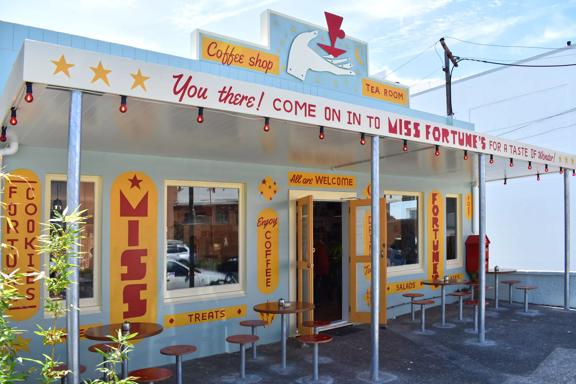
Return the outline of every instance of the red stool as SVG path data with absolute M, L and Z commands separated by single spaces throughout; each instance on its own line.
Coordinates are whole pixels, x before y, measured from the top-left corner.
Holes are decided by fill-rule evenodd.
M 106 354 L 111 352 L 120 348 L 120 344 L 111 342 L 109 343 L 101 343 L 92 345 L 87 349 L 91 352 L 96 353 L 101 353 Z M 106 359 L 106 355 L 102 355 L 103 363 L 105 363 Z M 103 375 L 102 380 L 106 379 L 105 375 Z M 111 367 L 106 367 L 109 368 Z
M 245 320 L 240 322 L 240 325 L 243 326 L 247 327 L 251 327 L 251 335 L 256 336 L 256 328 L 261 326 L 265 326 L 267 324 L 265 321 L 261 320 Z M 257 356 L 256 343 L 252 343 L 252 358 L 256 360 Z
M 175 356 L 176 358 L 177 380 L 177 384 L 182 384 L 182 356 L 188 354 L 195 352 L 198 349 L 192 345 L 174 345 L 172 346 L 165 347 L 160 350 L 161 354 L 169 356 Z
M 331 324 L 331 321 L 321 320 L 307 320 L 302 323 L 303 327 L 312 328 L 313 328 L 313 332 L 314 334 L 318 334 L 318 328 L 321 327 Z
M 401 296 L 405 297 L 410 298 L 411 310 L 411 321 L 414 322 L 415 322 L 415 318 L 414 303 L 415 299 L 425 296 L 421 293 L 405 293 Z
M 313 382 L 318 382 L 319 377 L 318 372 L 318 344 L 328 343 L 332 341 L 333 337 L 329 335 L 323 334 L 314 334 L 312 335 L 307 335 L 299 336 L 298 339 L 301 342 L 305 344 L 313 344 Z
M 426 299 L 428 300 L 414 300 L 413 304 L 418 305 L 420 305 L 421 309 L 420 308 L 421 314 L 421 333 L 424 334 L 429 334 L 432 332 L 428 331 L 427 333 L 425 326 L 425 306 L 435 304 L 435 301 L 431 299 Z
M 449 294 L 449 296 L 458 297 L 459 301 L 459 317 L 458 319 L 461 323 L 463 320 L 463 298 L 468 296 L 471 295 L 467 292 L 453 292 Z
M 256 343 L 259 339 L 259 337 L 255 335 L 233 335 L 227 337 L 226 340 L 227 342 L 240 345 L 240 355 L 241 359 L 240 364 L 240 379 L 246 379 L 245 368 L 245 344 L 252 344 Z
M 66 364 L 62 364 L 54 368 L 55 371 L 66 371 L 68 370 L 68 366 Z M 84 373 L 86 371 L 86 367 L 85 366 L 80 364 L 79 367 L 80 374 Z M 67 382 L 67 376 L 65 376 L 60 379 L 61 383 L 62 384 L 66 384 Z
M 155 383 L 163 381 L 168 379 L 172 377 L 173 373 L 170 369 L 153 367 L 151 368 L 147 368 L 131 371 L 129 374 L 130 377 L 136 377 L 136 383 Z

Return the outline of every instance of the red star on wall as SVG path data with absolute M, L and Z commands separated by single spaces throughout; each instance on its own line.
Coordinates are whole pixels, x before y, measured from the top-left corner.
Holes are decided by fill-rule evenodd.
M 142 189 L 140 187 L 140 183 L 144 180 L 136 178 L 138 177 L 136 175 L 135 173 L 134 175 L 131 179 L 127 179 L 129 180 L 131 184 L 130 189 L 137 187 L 138 189 Z

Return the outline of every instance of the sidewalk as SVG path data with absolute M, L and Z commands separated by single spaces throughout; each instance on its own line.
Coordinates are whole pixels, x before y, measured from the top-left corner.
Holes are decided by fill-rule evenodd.
M 419 325 L 410 323 L 408 315 L 390 321 L 387 329 L 381 329 L 380 348 L 380 370 L 395 377 L 394 383 L 439 383 L 503 383 L 507 384 L 576 383 L 576 312 L 547 307 L 531 306 L 538 313 L 530 316 L 521 314 L 522 306 L 502 304 L 501 309 L 497 314 L 491 307 L 487 311 L 486 325 L 488 341 L 493 342 L 493 346 L 478 346 L 476 337 L 463 331 L 471 327 L 471 323 L 457 323 L 457 304 L 447 306 L 447 320 L 457 325 L 451 329 L 437 329 L 431 325 L 439 321 L 439 306 L 427 311 L 427 326 L 436 333 L 426 337 L 415 333 Z M 357 377 L 363 372 L 367 374 L 370 362 L 370 334 L 368 326 L 363 325 L 329 332 L 335 334 L 333 343 L 320 345 L 320 356 L 328 358 L 333 362 L 319 366 L 320 375 L 332 378 L 334 383 L 362 383 Z M 279 363 L 280 345 L 276 343 L 258 347 L 258 361 L 251 360 L 251 354 L 247 353 L 247 374 L 254 374 L 262 377 L 261 383 L 295 383 L 302 382 L 301 378 L 312 374 L 312 348 L 302 348 L 297 341 L 291 339 L 288 344 L 288 365 L 291 372 L 281 376 L 269 367 Z M 237 352 L 188 361 L 184 365 L 184 383 L 212 383 L 235 382 L 232 378 L 239 371 L 239 356 Z M 465 308 L 465 316 L 471 317 L 472 308 Z

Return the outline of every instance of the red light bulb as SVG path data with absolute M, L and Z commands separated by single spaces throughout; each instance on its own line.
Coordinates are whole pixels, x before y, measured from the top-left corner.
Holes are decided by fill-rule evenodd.
M 120 112 L 123 113 L 127 112 L 127 97 L 125 96 L 121 96 L 121 101 L 119 109 Z
M 440 152 L 439 147 L 437 144 L 435 147 L 435 151 L 434 153 L 436 157 L 439 157 L 440 156 Z
M 324 140 L 325 137 L 324 128 L 322 125 L 319 130 L 319 138 L 320 140 Z
M 549 165 L 545 164 L 545 172 L 547 173 L 549 171 L 548 166 Z
M 1 128 L 0 141 L 1 142 L 6 142 L 7 138 L 6 134 L 7 128 L 8 127 L 4 126 Z
M 489 162 L 490 164 L 494 164 L 494 158 L 492 154 L 490 156 Z
M 404 140 L 403 143 L 403 149 L 402 147 L 403 152 L 407 152 L 408 151 L 408 147 L 407 140 Z
M 11 125 L 15 125 L 17 124 L 16 109 L 17 108 L 13 107 L 11 109 L 11 114 L 10 123 Z
M 365 145 L 366 144 L 365 135 L 364 133 L 361 133 L 360 143 L 361 145 Z
M 531 170 L 532 169 L 532 165 L 530 160 L 528 163 L 528 170 Z
M 33 99 L 32 83 L 28 82 L 26 82 L 26 93 L 24 98 L 26 102 L 30 103 L 32 102 L 34 98 Z
M 197 118 L 196 119 L 197 123 L 202 124 L 204 120 L 203 113 L 203 107 L 199 107 L 198 110 Z
M 510 158 L 509 165 L 511 167 L 513 167 L 514 166 L 513 159 L 514 158 Z
M 464 160 L 468 160 L 469 156 L 468 158 L 468 153 L 466 149 L 464 152 Z
M 270 130 L 269 118 L 267 117 L 266 116 L 263 127 L 264 132 L 269 132 Z

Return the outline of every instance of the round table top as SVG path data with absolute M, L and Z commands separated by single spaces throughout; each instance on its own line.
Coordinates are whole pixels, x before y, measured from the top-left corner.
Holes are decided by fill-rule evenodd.
M 172 345 L 162 348 L 160 351 L 161 354 L 171 356 L 181 356 L 183 355 L 192 353 L 196 351 L 197 349 L 195 346 L 191 345 Z
M 287 314 L 303 312 L 309 311 L 314 309 L 314 304 L 305 302 L 286 302 L 284 307 L 280 307 L 279 302 L 268 302 L 264 303 L 258 304 L 253 307 L 255 312 L 263 313 L 276 314 Z
M 86 329 L 84 334 L 87 339 L 96 340 L 107 341 L 111 340 L 111 336 L 116 337 L 123 324 L 121 323 L 114 324 L 108 324 Z M 163 331 L 162 325 L 154 323 L 142 322 L 130 322 L 130 329 L 129 333 L 137 335 L 132 339 L 144 339 L 158 334 Z
M 443 280 L 439 279 L 437 280 L 424 280 L 422 283 L 425 285 L 436 285 L 440 286 L 451 285 L 468 285 L 470 282 L 466 280 L 459 279 L 455 279 Z
M 507 269 L 501 268 L 497 271 L 493 269 L 488 270 L 487 273 L 494 274 L 492 273 L 504 274 L 511 273 L 515 273 L 518 271 L 514 269 Z

